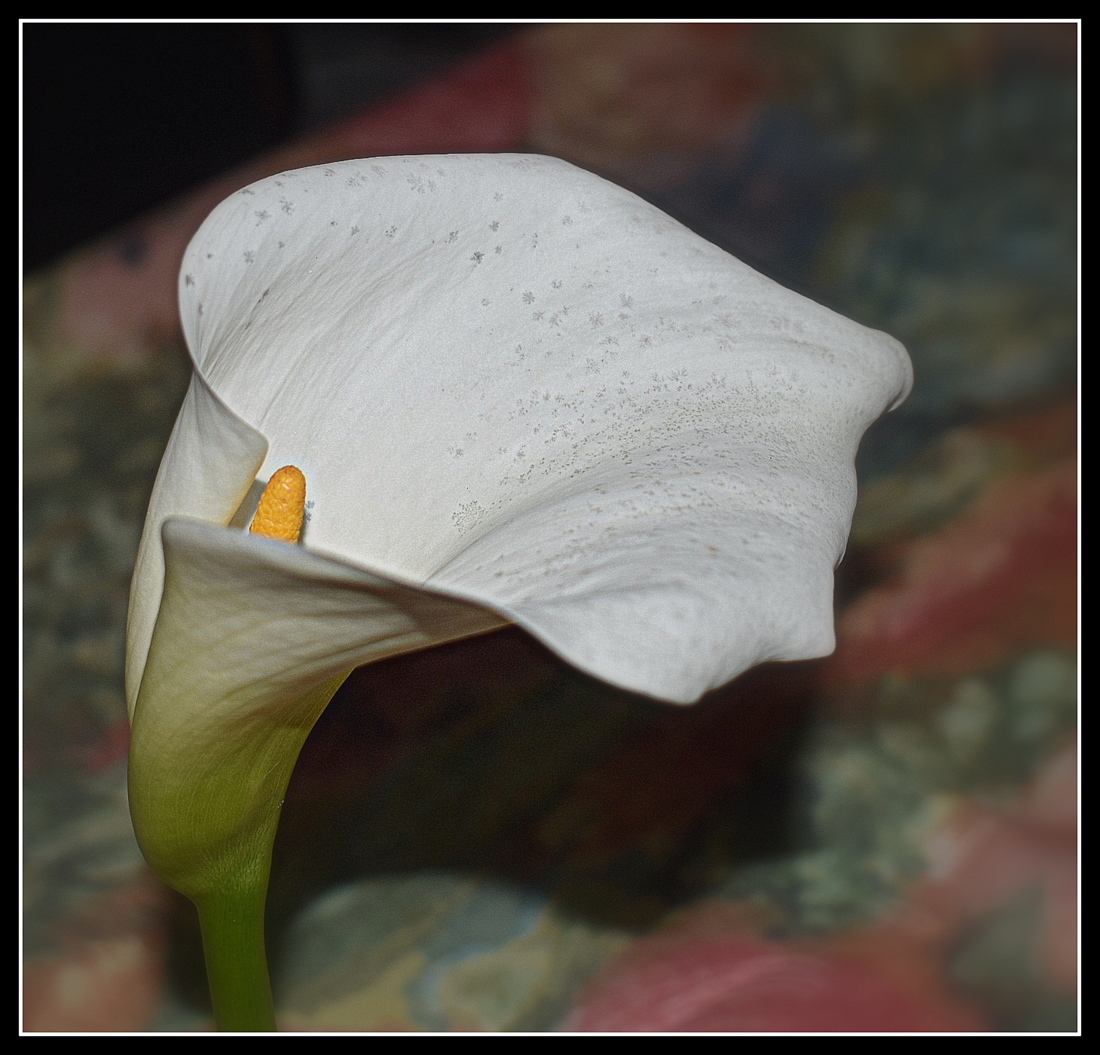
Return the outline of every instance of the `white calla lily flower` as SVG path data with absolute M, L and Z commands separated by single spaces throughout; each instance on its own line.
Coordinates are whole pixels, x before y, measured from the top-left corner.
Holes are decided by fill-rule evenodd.
M 268 743 L 277 728 L 298 739 L 325 703 L 328 681 L 367 661 L 516 623 L 573 665 L 614 685 L 668 701 L 689 703 L 757 662 L 821 657 L 833 649 L 832 571 L 843 554 L 855 500 L 854 454 L 865 428 L 909 391 L 911 366 L 902 345 L 777 285 L 630 193 L 561 161 L 540 156 L 488 155 L 372 158 L 285 173 L 236 192 L 210 215 L 187 250 L 180 281 L 181 313 L 195 371 L 153 492 L 133 584 L 128 639 L 128 697 L 133 727 L 135 821 L 164 826 L 165 802 L 209 798 L 229 745 Z M 289 463 L 305 471 L 310 509 L 302 545 L 291 546 L 240 531 L 253 483 Z M 275 748 L 234 746 L 273 787 L 290 774 Z M 182 826 L 153 857 L 195 855 Z M 228 841 L 252 822 L 227 816 L 213 821 Z

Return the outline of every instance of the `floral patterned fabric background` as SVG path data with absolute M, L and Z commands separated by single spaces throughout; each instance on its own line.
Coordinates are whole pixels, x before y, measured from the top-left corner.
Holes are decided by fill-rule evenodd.
M 401 153 L 528 151 L 555 154 L 631 188 L 766 274 L 906 343 L 917 374 L 911 399 L 869 431 L 860 453 L 861 501 L 837 583 L 838 651 L 828 660 L 757 668 L 691 709 L 672 708 L 615 691 L 572 672 L 516 630 L 364 668 L 349 680 L 307 743 L 285 805 L 269 901 L 269 946 L 280 1024 L 285 1031 L 1075 1031 L 1077 978 L 1077 468 L 1077 29 L 1075 25 L 790 25 L 562 24 L 528 27 L 403 95 L 254 161 L 26 280 L 24 373 L 25 695 L 24 1029 L 65 1032 L 199 1031 L 211 1028 L 194 913 L 145 869 L 130 830 L 125 791 L 126 728 L 121 666 L 128 579 L 150 487 L 190 371 L 174 308 L 177 262 L 197 223 L 226 194 L 267 173 L 339 159 Z

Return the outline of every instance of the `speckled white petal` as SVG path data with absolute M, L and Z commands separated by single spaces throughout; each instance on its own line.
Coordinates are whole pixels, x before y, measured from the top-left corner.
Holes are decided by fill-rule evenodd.
M 187 399 L 207 407 L 184 411 L 155 493 L 144 547 L 155 546 L 162 519 L 195 511 L 182 503 L 225 433 L 247 435 L 228 493 L 243 494 L 255 469 L 255 437 L 268 445 L 260 477 L 289 462 L 305 470 L 312 507 L 305 544 L 348 568 L 466 599 L 522 625 L 569 661 L 599 678 L 660 698 L 687 703 L 761 660 L 819 657 L 832 649 L 832 571 L 844 548 L 855 498 L 854 453 L 869 422 L 905 396 L 912 378 L 902 346 L 773 283 L 621 188 L 552 158 L 494 155 L 366 159 L 282 174 L 244 189 L 219 206 L 198 232 L 186 255 L 179 288 L 185 333 L 201 379 Z M 136 687 L 160 589 L 158 562 L 150 557 L 135 587 L 145 598 L 130 625 Z M 198 419 L 227 418 L 208 437 Z

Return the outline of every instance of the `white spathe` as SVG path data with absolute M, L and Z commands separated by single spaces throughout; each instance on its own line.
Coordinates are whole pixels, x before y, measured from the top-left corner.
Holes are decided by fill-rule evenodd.
M 845 546 L 855 499 L 854 454 L 867 425 L 907 395 L 912 373 L 903 346 L 772 282 L 632 194 L 559 160 L 536 155 L 378 157 L 289 172 L 250 185 L 219 205 L 194 237 L 182 266 L 179 302 L 196 373 L 157 477 L 135 573 L 128 636 L 128 694 L 131 710 L 177 709 L 160 732 L 182 731 L 180 711 L 248 722 L 321 680 L 374 659 L 516 622 L 579 669 L 618 686 L 673 702 L 691 702 L 759 661 L 820 657 L 833 649 L 832 575 Z M 311 510 L 301 548 L 249 536 L 230 524 L 253 484 L 286 463 L 305 471 Z

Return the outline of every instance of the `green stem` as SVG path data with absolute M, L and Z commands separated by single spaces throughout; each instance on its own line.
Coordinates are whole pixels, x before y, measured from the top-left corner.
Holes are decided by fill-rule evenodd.
M 276 1026 L 266 958 L 264 936 L 264 912 L 267 884 L 265 875 L 263 881 L 244 890 L 216 891 L 196 901 L 216 1025 L 219 1031 L 252 1032 L 276 1032 Z
M 140 696 L 131 729 L 129 785 L 130 807 L 138 842 L 148 862 L 167 884 L 191 899 L 197 907 L 217 1028 L 221 1031 L 274 1032 L 276 1028 L 265 953 L 264 908 L 273 848 L 280 812 L 295 763 L 309 732 L 350 670 L 321 683 L 297 699 L 258 713 L 250 722 L 211 722 L 206 728 L 191 728 L 192 741 L 143 717 L 164 712 L 143 708 L 144 696 Z

